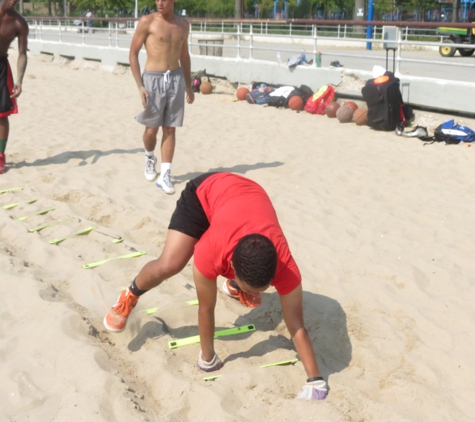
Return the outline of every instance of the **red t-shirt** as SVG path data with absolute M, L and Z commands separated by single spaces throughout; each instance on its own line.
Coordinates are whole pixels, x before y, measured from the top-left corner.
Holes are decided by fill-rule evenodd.
M 217 173 L 204 180 L 197 190 L 197 196 L 211 225 L 195 246 L 194 253 L 194 263 L 202 275 L 208 279 L 215 280 L 218 275 L 231 279 L 235 277 L 234 271 L 230 264 L 234 248 L 242 237 L 249 234 L 260 234 L 269 238 L 273 243 L 277 251 L 278 261 L 275 277 L 271 284 L 275 287 L 280 295 L 288 294 L 296 288 L 301 282 L 301 276 L 298 268 L 292 256 L 269 197 L 262 187 L 249 179 L 230 173 Z

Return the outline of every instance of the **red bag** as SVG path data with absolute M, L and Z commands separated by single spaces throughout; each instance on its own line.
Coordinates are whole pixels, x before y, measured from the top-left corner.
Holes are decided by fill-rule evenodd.
M 322 87 L 309 98 L 304 108 L 308 112 L 312 114 L 319 114 L 324 115 L 324 110 L 327 104 L 333 100 L 335 96 L 334 88 L 330 85 L 325 85 Z

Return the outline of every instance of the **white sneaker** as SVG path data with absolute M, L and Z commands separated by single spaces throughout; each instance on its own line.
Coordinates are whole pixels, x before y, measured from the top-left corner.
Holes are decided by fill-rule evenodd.
M 171 171 L 167 169 L 162 178 L 162 174 L 156 182 L 156 186 L 162 189 L 166 193 L 170 195 L 174 194 L 175 193 L 175 189 L 173 184 L 171 180 Z
M 145 169 L 144 173 L 145 177 L 148 181 L 153 181 L 157 178 L 158 174 L 156 171 L 155 167 L 157 160 L 156 156 L 150 157 L 146 155 L 145 158 Z

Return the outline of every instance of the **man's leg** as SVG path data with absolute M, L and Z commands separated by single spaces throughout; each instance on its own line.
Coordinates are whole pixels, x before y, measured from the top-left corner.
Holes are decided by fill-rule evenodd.
M 146 127 L 143 136 L 143 140 L 145 151 L 145 169 L 144 173 L 145 177 L 148 181 L 153 181 L 157 178 L 156 165 L 157 160 L 154 154 L 155 149 L 157 141 L 157 135 L 159 128 L 154 128 Z
M 142 268 L 135 281 L 136 286 L 142 291 L 147 291 L 157 286 L 167 279 L 179 273 L 184 268 L 191 258 L 193 254 L 195 245 L 199 240 L 175 230 L 169 230 L 167 236 L 164 248 L 160 257 L 156 260 L 149 262 Z
M 175 189 L 171 180 L 171 165 L 174 153 L 175 145 L 175 134 L 176 130 L 175 127 L 163 126 L 162 128 L 163 132 L 161 144 L 161 156 L 162 158 L 160 175 L 156 183 L 158 187 L 160 187 L 168 194 L 175 194 Z
M 2 174 L 6 171 L 5 166 L 5 152 L 9 134 L 9 122 L 8 117 L 2 117 L 4 118 L 0 118 L 0 174 Z
M 157 286 L 167 279 L 180 272 L 192 257 L 195 245 L 199 240 L 174 230 L 169 230 L 161 256 L 156 260 L 150 262 L 145 265 L 129 288 L 123 291 L 116 303 L 104 318 L 104 325 L 107 330 L 114 332 L 120 332 L 124 330 L 126 325 L 128 316 L 135 306 L 140 296 L 149 290 Z

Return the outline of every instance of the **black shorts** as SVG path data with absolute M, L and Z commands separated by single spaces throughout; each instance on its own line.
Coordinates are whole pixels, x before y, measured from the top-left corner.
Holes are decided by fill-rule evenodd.
M 10 97 L 13 93 L 13 89 L 14 85 L 13 80 L 11 69 L 9 65 L 8 59 L 5 57 L 0 57 L 0 118 L 7 117 L 12 114 L 17 114 L 17 106 L 16 99 Z
M 176 208 L 171 218 L 168 229 L 175 230 L 197 239 L 201 238 L 210 225 L 208 219 L 196 194 L 196 192 L 201 183 L 207 178 L 216 173 L 206 173 L 188 182 L 182 192 L 177 204 Z

